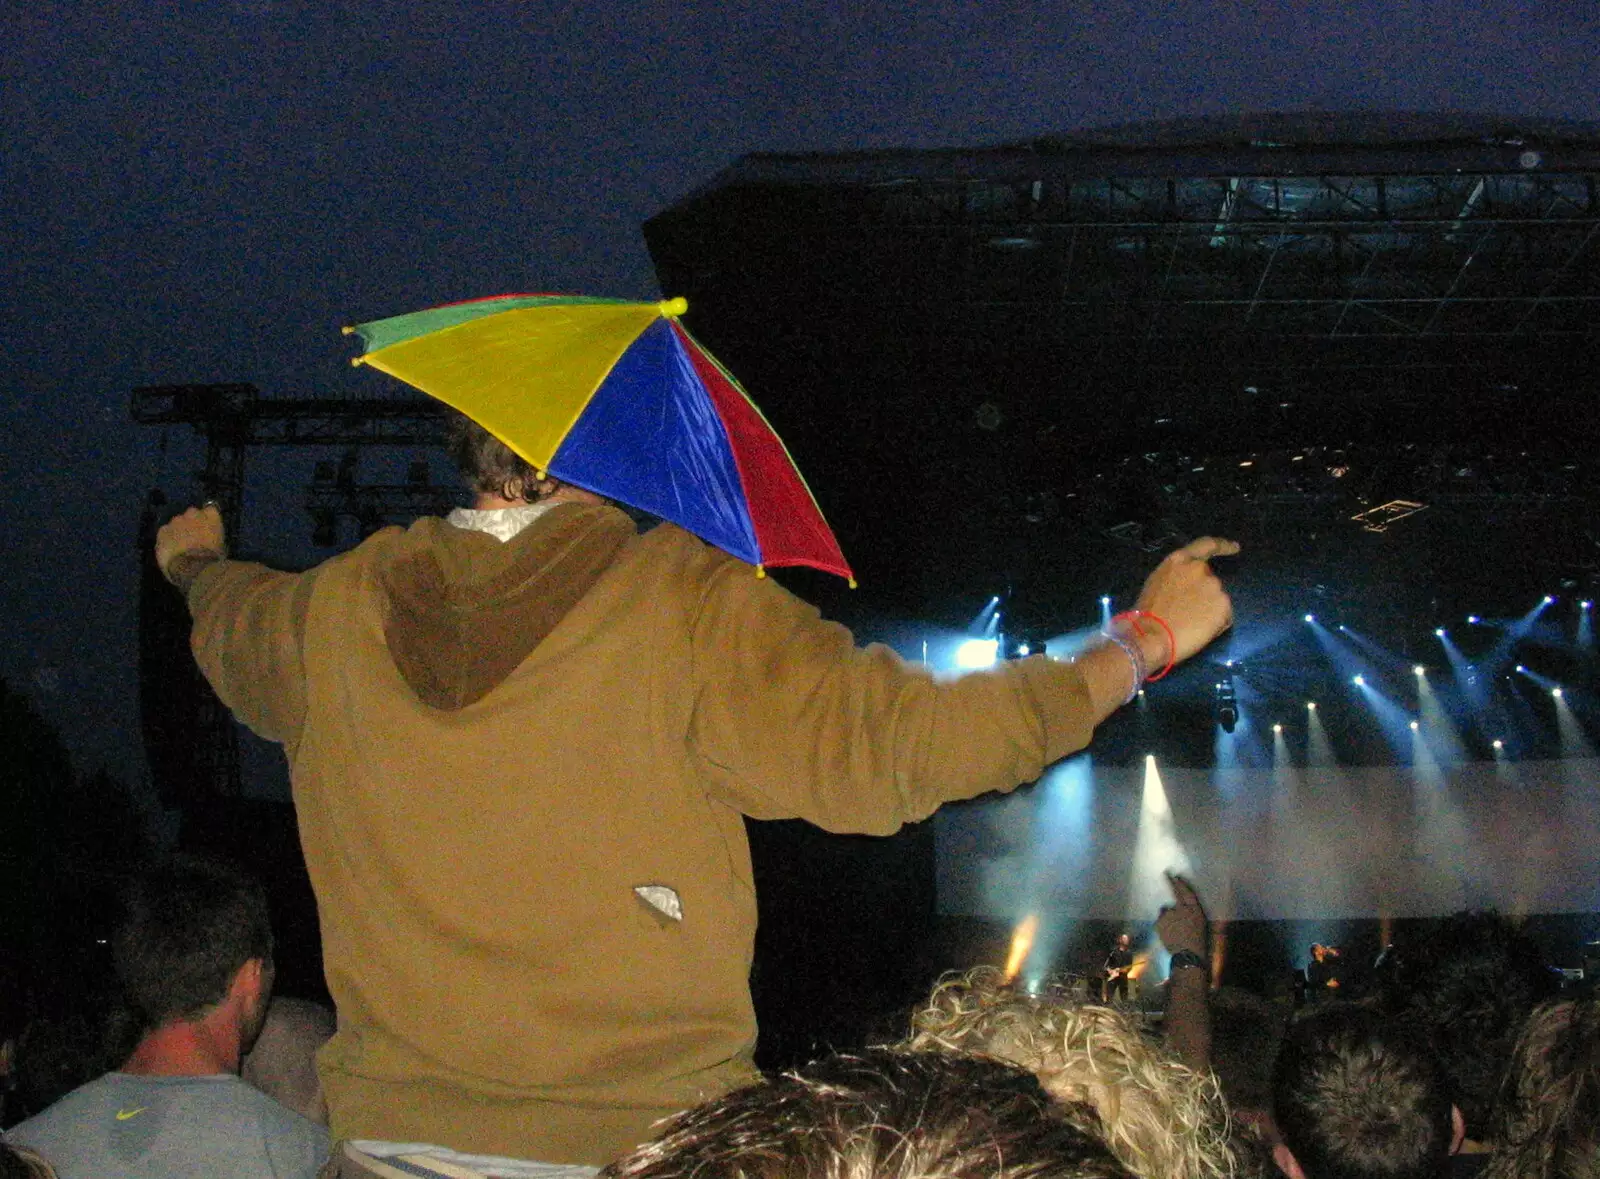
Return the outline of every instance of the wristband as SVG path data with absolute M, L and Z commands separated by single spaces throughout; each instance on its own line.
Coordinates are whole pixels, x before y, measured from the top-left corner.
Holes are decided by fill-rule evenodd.
M 1187 969 L 1204 968 L 1206 964 L 1203 958 L 1193 950 L 1181 949 L 1171 954 L 1169 962 L 1169 976 L 1177 971 Z
M 1170 626 L 1164 619 L 1150 612 L 1138 609 L 1117 614 L 1111 621 L 1127 621 L 1141 638 L 1146 632 L 1139 619 L 1148 619 L 1158 625 L 1165 633 L 1168 640 L 1168 659 L 1160 671 L 1146 677 L 1147 682 L 1156 682 L 1167 676 L 1175 665 L 1176 651 L 1175 635 Z
M 1103 631 L 1103 637 L 1109 642 L 1119 647 L 1128 658 L 1132 669 L 1132 684 L 1122 704 L 1125 705 L 1133 700 L 1148 676 L 1148 668 L 1138 644 L 1131 642 L 1109 630 Z

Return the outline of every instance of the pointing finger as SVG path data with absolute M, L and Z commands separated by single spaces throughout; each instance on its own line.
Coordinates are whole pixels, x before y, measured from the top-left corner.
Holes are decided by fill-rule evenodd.
M 1194 559 L 1204 561 L 1215 557 L 1232 555 L 1241 551 L 1238 542 L 1224 538 L 1207 536 L 1198 538 L 1179 549 L 1177 553 Z
M 1191 905 L 1197 903 L 1198 895 L 1193 886 L 1182 876 L 1169 872 L 1166 876 L 1175 898 L 1180 905 Z

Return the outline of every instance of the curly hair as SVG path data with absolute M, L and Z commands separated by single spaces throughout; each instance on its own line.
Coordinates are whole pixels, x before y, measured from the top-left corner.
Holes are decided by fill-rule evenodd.
M 534 502 L 538 497 L 535 489 L 543 476 L 538 471 L 498 438 L 467 416 L 452 410 L 447 420 L 447 450 L 469 488 L 476 493 L 495 494 L 508 501 Z
M 832 1056 L 706 1102 L 667 1121 L 658 1137 L 605 1167 L 599 1179 L 1131 1179 L 1098 1136 L 1092 1111 L 1054 1102 L 1031 1073 L 1010 1064 L 972 1055 L 873 1048 L 859 1054 Z
M 1494 1152 L 1484 1174 L 1487 1179 L 1592 1179 L 1600 1174 L 1600 999 L 1549 1002 L 1532 1013 L 1519 1036 L 1493 1119 Z
M 1083 1003 L 1054 992 L 1035 997 L 1006 985 L 999 970 L 987 966 L 940 980 L 925 1006 L 914 1013 L 908 1047 L 979 1053 L 1015 1063 L 1036 1074 L 1046 1091 L 1059 1101 L 1087 1103 L 1099 1114 L 1108 1147 L 1129 1170 L 1143 1179 L 1230 1179 L 1241 1169 L 1230 1141 L 1230 1116 L 1214 1076 L 1198 1074 L 1147 1040 L 1136 1022 L 1119 1010 Z

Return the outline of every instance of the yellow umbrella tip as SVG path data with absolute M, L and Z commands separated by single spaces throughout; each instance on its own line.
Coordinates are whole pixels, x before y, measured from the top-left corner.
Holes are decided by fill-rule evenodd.
M 677 297 L 659 302 L 657 306 L 660 313 L 666 318 L 675 318 L 686 313 L 688 309 L 688 303 L 685 297 Z

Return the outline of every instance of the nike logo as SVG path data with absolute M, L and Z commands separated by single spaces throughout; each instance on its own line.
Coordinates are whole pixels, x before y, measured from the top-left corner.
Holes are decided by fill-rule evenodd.
M 118 1110 L 115 1116 L 116 1120 L 121 1121 L 129 1120 L 143 1112 L 149 1107 L 139 1107 L 131 1110 Z

